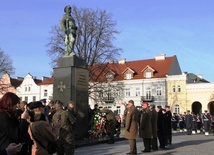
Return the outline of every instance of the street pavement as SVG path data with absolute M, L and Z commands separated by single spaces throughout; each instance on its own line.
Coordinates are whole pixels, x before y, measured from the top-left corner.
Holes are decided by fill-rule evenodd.
M 138 155 L 144 154 L 147 155 L 199 155 L 214 155 L 214 138 L 213 134 L 208 135 L 210 136 L 205 136 L 204 133 L 197 134 L 193 135 L 188 135 L 185 133 L 173 133 L 172 141 L 173 145 L 167 146 L 165 150 L 151 151 L 153 152 L 147 153 L 141 153 L 141 150 L 145 149 L 144 148 L 142 139 L 137 139 L 137 151 Z M 114 144 L 108 144 L 101 141 L 100 143 L 93 143 L 94 145 L 91 144 L 87 145 L 83 145 L 79 147 L 77 147 L 75 151 L 75 155 L 126 155 L 127 152 L 129 152 L 129 145 L 128 140 L 127 140 L 123 138 L 124 134 L 122 131 L 121 138 L 121 139 L 116 141 Z

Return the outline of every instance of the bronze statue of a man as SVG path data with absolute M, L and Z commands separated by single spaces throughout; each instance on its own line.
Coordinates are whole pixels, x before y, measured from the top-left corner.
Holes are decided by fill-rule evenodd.
M 77 28 L 75 24 L 75 21 L 71 15 L 71 6 L 67 5 L 64 9 L 65 14 L 63 16 L 60 23 L 60 27 L 65 33 L 65 46 L 66 44 L 65 51 L 65 56 L 68 56 L 75 55 L 73 49 L 74 49 L 74 45 L 76 38 L 76 32 Z

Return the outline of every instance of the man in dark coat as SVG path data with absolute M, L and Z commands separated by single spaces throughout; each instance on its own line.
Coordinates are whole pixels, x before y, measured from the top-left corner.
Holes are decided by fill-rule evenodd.
M 170 106 L 167 106 L 165 107 L 166 111 L 166 115 L 165 113 L 166 119 L 166 139 L 167 137 L 166 141 L 166 145 L 171 145 L 172 143 L 172 128 L 171 124 L 172 114 L 170 110 Z
M 129 140 L 130 150 L 129 154 L 128 152 L 127 154 L 132 155 L 136 155 L 137 153 L 136 140 L 138 137 L 138 125 L 139 117 L 139 113 L 137 109 L 134 105 L 134 101 L 132 100 L 130 100 L 127 105 L 127 112 L 125 120 L 126 122 L 125 131 L 125 135 L 124 137 Z
M 151 147 L 152 145 L 152 150 L 158 150 L 157 137 L 157 126 L 158 114 L 156 110 L 155 109 L 155 105 L 153 104 L 149 106 L 151 107 L 150 108 L 152 115 L 151 121 L 152 125 L 152 140 L 151 145 L 152 143 Z
M 188 136 L 189 135 L 191 135 L 192 131 L 192 119 L 193 121 L 192 116 L 190 113 L 190 110 L 188 110 L 186 115 L 185 116 L 185 122 Z
M 145 149 L 141 152 L 151 152 L 151 147 L 152 131 L 152 125 L 151 121 L 152 115 L 151 111 L 148 106 L 148 102 L 143 102 L 142 107 L 143 108 L 141 112 L 140 123 L 140 129 L 139 127 L 140 133 L 140 137 L 143 138 L 144 148 Z
M 166 133 L 165 128 L 165 121 L 163 112 L 162 112 L 163 110 L 161 106 L 158 106 L 157 109 L 158 115 L 158 119 L 157 124 L 158 122 L 157 129 L 158 136 L 160 147 L 160 148 L 164 149 L 165 147 L 165 131 Z

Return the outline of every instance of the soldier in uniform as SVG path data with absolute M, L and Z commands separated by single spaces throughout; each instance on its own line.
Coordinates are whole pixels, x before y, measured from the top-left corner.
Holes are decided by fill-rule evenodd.
M 188 110 L 186 115 L 185 116 L 185 122 L 188 136 L 189 135 L 191 135 L 192 131 L 192 115 L 190 114 L 190 110 Z
M 172 143 L 172 128 L 171 124 L 172 114 L 170 110 L 170 106 L 167 106 L 165 107 L 166 111 L 166 139 L 167 137 L 166 141 L 166 145 L 169 145 L 167 144 L 171 145 Z
M 157 126 L 158 114 L 156 110 L 155 109 L 155 105 L 153 104 L 149 106 L 151 107 L 150 108 L 152 115 L 151 121 L 152 125 L 152 140 L 151 145 L 152 143 L 151 147 L 152 145 L 152 150 L 158 150 L 157 137 Z
M 172 128 L 175 133 L 177 130 L 178 121 L 178 117 L 176 113 L 173 113 L 172 120 L 171 118 Z
M 141 110 L 140 125 L 139 129 L 140 131 L 140 137 L 143 138 L 144 148 L 145 149 L 141 151 L 144 152 L 151 152 L 151 148 L 152 132 L 152 122 L 151 124 L 152 115 L 151 111 L 148 106 L 148 102 L 144 102 L 142 103 L 142 107 L 143 109 Z
M 197 133 L 200 133 L 201 131 L 202 126 L 202 122 L 201 115 L 199 114 L 197 114 Z
M 197 126 L 197 119 L 196 115 L 192 112 L 192 120 L 193 118 L 192 123 L 192 134 L 196 134 Z
M 208 110 L 203 111 L 205 112 L 202 116 L 203 125 L 204 125 L 205 134 L 206 136 L 209 135 L 210 125 L 210 114 L 206 111 Z
M 69 155 L 73 155 L 75 150 L 74 138 L 74 134 L 73 127 L 76 121 L 75 117 L 68 112 L 69 111 L 63 110 L 63 104 L 62 102 L 58 100 L 55 104 L 55 107 L 56 111 L 54 115 L 52 120 L 53 126 L 60 122 L 61 124 L 61 126 L 59 132 L 59 136 L 57 140 L 58 147 L 57 154 L 60 155 L 65 155 L 63 154 Z
M 116 120 L 115 115 L 112 110 L 107 109 L 103 109 L 102 111 L 101 109 L 101 112 L 107 114 L 105 115 L 106 117 L 107 129 L 107 133 L 108 133 L 110 138 L 109 142 L 106 143 L 111 144 L 115 143 L 114 142 L 114 135 L 116 128 Z
M 124 137 L 129 140 L 130 150 L 131 151 L 128 153 L 126 154 L 135 155 L 137 154 L 136 139 L 138 138 L 138 129 L 139 113 L 137 109 L 134 105 L 134 101 L 132 100 L 130 100 L 127 105 L 127 112 L 125 120 L 126 122 L 125 131 L 125 135 Z
M 180 132 L 183 132 L 184 128 L 184 116 L 181 114 L 179 114 L 179 124 Z

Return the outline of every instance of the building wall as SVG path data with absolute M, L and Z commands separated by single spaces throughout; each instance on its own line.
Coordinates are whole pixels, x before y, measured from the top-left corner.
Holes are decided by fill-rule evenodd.
M 16 88 L 13 87 L 10 82 L 10 75 L 6 73 L 4 74 L 3 74 L 1 79 L 0 82 L 0 98 L 7 92 L 11 92 L 16 93 Z
M 48 101 L 53 99 L 53 84 L 50 84 L 46 85 L 40 85 L 40 98 L 42 99 L 46 99 L 47 101 L 48 103 Z
M 171 108 L 171 110 L 174 114 L 176 112 L 177 114 L 177 111 L 175 111 L 176 105 L 179 105 L 179 113 L 183 113 L 184 112 L 188 109 L 187 104 L 187 99 L 186 82 L 186 75 L 184 74 L 180 75 L 176 75 L 168 76 L 167 79 L 167 96 L 168 104 Z M 178 91 L 178 87 L 180 87 L 180 92 Z M 174 86 L 174 91 L 173 89 Z
M 33 100 L 37 101 L 35 100 L 39 100 L 41 99 L 40 92 L 40 86 L 36 84 L 32 75 L 28 74 L 24 79 L 22 83 L 18 88 L 17 86 L 17 95 L 24 101 L 28 102 L 28 103 L 33 101 Z
M 187 84 L 187 108 L 188 110 L 192 110 L 192 104 L 195 102 L 200 102 L 202 105 L 202 112 L 204 112 L 204 110 L 210 110 L 209 103 L 214 101 L 214 83 L 197 83 L 193 84 Z

